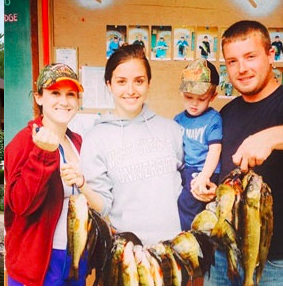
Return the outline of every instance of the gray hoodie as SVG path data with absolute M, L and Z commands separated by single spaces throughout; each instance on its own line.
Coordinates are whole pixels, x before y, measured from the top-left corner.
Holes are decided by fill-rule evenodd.
M 103 115 L 87 135 L 83 141 L 81 152 L 82 169 L 89 186 L 103 197 L 104 203 L 103 216 L 108 215 L 113 226 L 120 232 L 130 231 L 136 234 L 144 244 L 152 244 L 175 237 L 181 231 L 177 204 L 177 200 L 181 190 L 181 178 L 178 170 L 181 166 L 183 161 L 182 135 L 180 126 L 172 120 L 157 116 L 144 105 L 141 113 L 135 118 L 131 120 L 126 120 L 110 114 Z

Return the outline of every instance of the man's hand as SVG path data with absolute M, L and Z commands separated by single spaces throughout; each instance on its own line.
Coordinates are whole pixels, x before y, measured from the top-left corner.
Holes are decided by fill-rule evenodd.
M 250 136 L 244 140 L 242 144 L 241 144 L 236 152 L 232 157 L 234 164 L 240 167 L 243 172 L 247 172 L 249 168 L 253 168 L 254 167 L 262 164 L 268 157 L 271 153 L 272 152 L 272 148 L 270 144 L 270 140 L 268 141 L 262 138 L 259 133 Z

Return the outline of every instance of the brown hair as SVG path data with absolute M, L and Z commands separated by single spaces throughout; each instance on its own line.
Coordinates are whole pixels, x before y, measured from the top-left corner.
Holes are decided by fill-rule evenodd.
M 223 33 L 222 38 L 222 52 L 225 45 L 226 44 L 234 41 L 240 39 L 245 40 L 251 33 L 255 33 L 257 32 L 261 36 L 261 40 L 267 54 L 271 47 L 271 42 L 269 33 L 267 29 L 264 25 L 257 21 L 246 20 L 242 20 L 237 22 L 232 25 Z
M 35 94 L 37 94 L 41 96 L 43 95 L 43 89 L 42 87 L 39 91 L 35 90 L 36 91 L 31 91 L 29 95 L 32 99 L 32 103 L 33 115 L 34 119 L 39 118 L 37 117 L 42 116 L 43 110 L 42 106 L 37 104 L 36 100 L 35 99 Z
M 126 45 L 118 49 L 115 53 L 111 55 L 106 64 L 104 79 L 106 84 L 107 82 L 111 83 L 113 72 L 119 65 L 131 59 L 140 59 L 143 63 L 146 70 L 148 81 L 150 84 L 151 76 L 151 69 L 148 61 L 146 57 L 143 49 L 141 45 L 131 44 L 130 45 Z

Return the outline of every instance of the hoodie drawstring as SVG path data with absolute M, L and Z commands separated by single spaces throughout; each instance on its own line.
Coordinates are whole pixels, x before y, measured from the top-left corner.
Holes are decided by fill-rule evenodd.
M 144 120 L 149 131 L 151 136 L 153 137 L 151 138 L 155 138 L 155 135 L 152 130 L 149 124 L 147 119 L 143 113 L 142 115 L 141 115 Z

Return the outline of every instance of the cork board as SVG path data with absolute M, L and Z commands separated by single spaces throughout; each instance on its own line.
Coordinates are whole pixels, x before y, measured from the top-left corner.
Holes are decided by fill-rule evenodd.
M 223 0 L 214 1 L 170 0 L 118 0 L 99 1 L 65 0 L 53 0 L 52 7 L 53 32 L 51 44 L 55 47 L 78 47 L 78 62 L 79 68 L 86 65 L 96 67 L 104 67 L 106 62 L 106 44 L 107 26 L 117 27 L 122 26 L 126 27 L 125 41 L 132 42 L 137 35 L 135 31 L 143 27 L 148 31 L 143 36 L 149 49 L 149 59 L 152 70 L 152 80 L 147 102 L 154 111 L 164 116 L 172 118 L 183 109 L 182 100 L 178 92 L 181 71 L 187 64 L 188 60 L 197 57 L 199 53 L 196 46 L 190 53 L 188 59 L 175 59 L 176 48 L 174 47 L 176 31 L 187 29 L 195 41 L 192 45 L 197 45 L 197 42 L 202 35 L 209 33 L 213 49 L 213 56 L 212 60 L 220 73 L 220 67 L 224 65 L 224 61 L 221 52 L 220 42 L 221 36 L 226 27 L 239 20 L 253 18 L 264 23 L 268 27 L 283 27 L 283 20 L 279 12 L 283 10 L 283 2 L 279 1 L 271 7 L 260 7 L 264 4 L 258 3 L 257 7 L 250 6 L 249 1 Z M 152 31 L 153 27 L 171 27 L 171 33 L 170 60 L 158 61 L 151 59 Z M 219 110 L 232 98 L 226 97 L 214 100 L 212 106 Z M 88 109 L 80 112 L 85 113 L 101 113 L 104 109 L 92 110 Z M 219 87 L 219 95 L 223 93 Z M 260 14 L 262 10 L 266 11 Z

